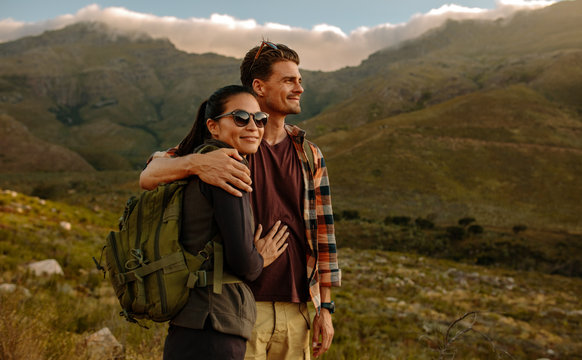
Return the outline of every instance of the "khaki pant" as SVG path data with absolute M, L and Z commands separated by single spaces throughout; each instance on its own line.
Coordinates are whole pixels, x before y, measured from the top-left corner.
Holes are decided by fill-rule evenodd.
M 309 329 L 310 325 L 308 309 L 306 303 L 268 302 L 257 302 L 257 319 L 253 331 L 251 339 L 247 342 L 247 348 L 245 356 L 245 360 L 291 360 L 310 359 L 309 336 Z

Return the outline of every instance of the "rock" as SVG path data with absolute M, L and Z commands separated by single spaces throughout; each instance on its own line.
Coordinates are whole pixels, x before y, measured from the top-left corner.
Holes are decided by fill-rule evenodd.
M 18 286 L 18 285 L 7 283 L 2 283 L 4 284 L 0 284 L 0 294 L 11 294 L 16 292 L 20 292 L 26 297 L 30 297 L 31 295 L 30 291 L 26 288 Z
M 61 228 L 66 229 L 64 230 L 70 231 L 72 227 L 70 222 L 62 221 L 60 223 Z
M 65 275 L 61 267 L 58 262 L 54 258 L 45 260 L 29 264 L 28 267 L 34 274 L 38 276 L 47 275 Z
M 566 317 L 567 316 L 567 312 L 564 309 L 555 307 L 552 307 L 548 309 L 546 313 L 547 315 L 555 318 L 559 318 L 561 319 Z
M 109 329 L 105 327 L 85 338 L 86 354 L 85 359 L 90 360 L 119 360 L 125 358 L 123 346 L 118 342 Z
M 378 257 L 375 257 L 374 261 L 376 262 L 374 263 L 380 264 L 384 264 L 388 263 L 388 260 L 386 258 L 377 256 Z

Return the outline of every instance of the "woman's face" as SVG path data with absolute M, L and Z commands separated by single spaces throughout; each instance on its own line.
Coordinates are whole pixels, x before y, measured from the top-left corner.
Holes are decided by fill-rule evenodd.
M 264 127 L 257 127 L 253 118 L 253 114 L 261 111 L 257 101 L 251 94 L 245 93 L 240 93 L 230 97 L 225 104 L 223 113 L 229 113 L 235 110 L 243 110 L 251 114 L 251 119 L 246 126 L 242 127 L 236 125 L 232 115 L 225 116 L 215 120 L 207 119 L 207 126 L 214 139 L 217 139 L 230 145 L 242 155 L 251 154 L 256 152 L 263 136 L 264 131 Z

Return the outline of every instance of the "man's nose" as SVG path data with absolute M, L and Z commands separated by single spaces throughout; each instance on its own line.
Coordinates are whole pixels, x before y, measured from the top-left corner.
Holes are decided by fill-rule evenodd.
M 304 89 L 301 83 L 300 82 L 296 82 L 295 84 L 294 91 L 295 92 L 300 94 L 304 92 Z

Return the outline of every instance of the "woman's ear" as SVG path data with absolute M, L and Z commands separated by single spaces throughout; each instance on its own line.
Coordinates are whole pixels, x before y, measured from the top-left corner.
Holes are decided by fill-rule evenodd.
M 206 122 L 206 125 L 210 133 L 213 137 L 217 137 L 219 133 L 219 126 L 218 122 L 214 120 L 209 118 Z

